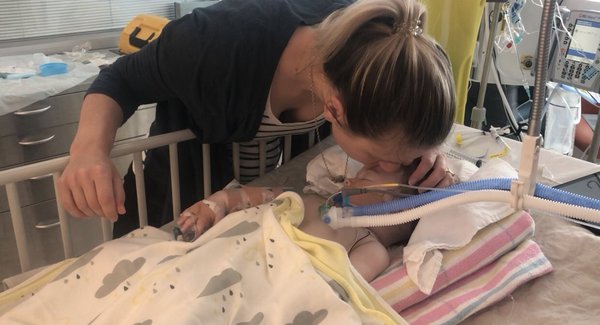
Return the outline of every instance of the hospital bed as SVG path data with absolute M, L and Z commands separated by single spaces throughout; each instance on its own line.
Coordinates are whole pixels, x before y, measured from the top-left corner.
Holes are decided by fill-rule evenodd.
M 528 264 L 532 268 L 524 268 L 515 265 L 511 268 L 503 268 L 503 264 L 496 263 L 493 268 L 482 267 L 472 273 L 475 277 L 465 283 L 475 290 L 456 296 L 458 284 L 469 278 L 461 279 L 438 292 L 436 296 L 442 295 L 432 312 L 453 314 L 451 323 L 469 316 L 463 323 L 589 323 L 600 318 L 600 299 L 597 294 L 600 290 L 600 263 L 597 259 L 596 251 L 600 246 L 600 239 L 587 230 L 554 213 L 532 209 L 528 211 L 536 224 L 533 239 L 542 250 L 532 253 L 526 249 L 521 251 L 535 257 L 545 257 Z M 541 150 L 538 158 L 536 153 L 531 172 L 537 175 L 536 181 L 550 185 L 557 185 L 600 170 L 597 165 L 547 151 Z M 15 231 L 22 233 L 22 222 L 14 182 L 38 175 L 53 173 L 55 181 L 67 158 L 59 158 L 51 161 L 0 172 L 0 183 L 6 184 Z M 250 185 L 270 186 L 283 185 L 301 191 L 305 184 L 306 164 L 324 148 L 317 146 L 285 163 L 277 169 L 253 181 Z M 132 153 L 137 171 L 137 186 L 143 187 L 141 150 L 168 144 L 171 150 L 171 165 L 176 165 L 176 146 L 174 142 L 188 139 L 192 136 L 187 130 L 117 147 L 113 151 L 113 156 Z M 489 140 L 489 135 L 457 124 L 445 145 L 449 154 L 465 158 L 471 153 L 486 149 L 486 141 L 472 141 L 469 146 L 457 145 L 456 136 L 469 134 Z M 515 169 L 523 170 L 523 160 L 532 159 L 528 141 L 524 144 L 506 139 L 508 150 L 503 152 L 502 159 Z M 69 228 L 67 215 L 58 206 L 64 245 L 65 257 L 70 257 L 72 253 L 69 242 Z M 391 278 L 402 267 L 393 263 L 386 272 L 372 283 L 385 299 L 387 286 L 376 282 L 382 278 Z M 481 298 L 461 310 L 444 299 L 469 299 L 466 294 L 480 294 Z M 17 239 L 23 271 L 28 271 L 29 265 L 26 250 L 27 240 L 17 235 Z M 413 318 L 415 312 L 409 306 L 399 314 L 413 319 L 417 323 L 427 323 L 426 318 Z M 513 233 L 503 228 L 507 224 L 499 224 L 497 233 L 505 237 L 511 237 L 509 242 L 514 242 Z M 173 215 L 178 215 L 181 208 L 178 204 L 178 193 L 173 192 Z M 178 171 L 172 168 L 171 173 L 173 188 L 177 188 Z M 110 224 L 103 223 L 105 239 L 110 237 Z M 512 280 L 526 275 L 526 280 L 511 287 Z M 521 215 L 506 217 L 502 220 L 526 220 Z M 145 211 L 140 208 L 140 224 L 145 226 Z M 145 197 L 137 197 L 139 206 L 144 206 Z M 332 138 L 324 140 L 322 146 L 332 145 Z M 526 236 L 532 235 L 525 230 L 515 235 Z M 484 251 L 477 250 L 481 259 L 485 259 Z M 484 272 L 489 272 L 493 276 L 486 280 Z M 485 304 L 486 308 L 478 308 L 474 303 Z M 210 166 L 205 166 L 205 175 L 209 175 Z M 528 231 L 533 232 L 533 223 L 529 223 Z M 441 307 L 455 309 L 450 311 L 441 311 Z M 505 254 L 496 260 L 502 263 Z M 503 291 L 503 295 L 498 296 L 495 291 Z M 478 282 L 484 282 L 485 286 L 477 286 Z M 498 278 L 505 282 L 493 282 Z M 521 260 L 514 259 L 513 264 Z M 523 146 L 526 151 L 522 154 Z
M 535 233 L 532 239 L 538 243 L 554 268 L 552 272 L 520 287 L 502 300 L 465 320 L 464 324 L 562 324 L 589 323 L 600 318 L 600 260 L 596 251 L 600 248 L 600 237 L 596 236 L 586 229 L 558 215 L 543 211 L 529 211 L 535 222 Z M 542 149 L 540 153 L 538 182 L 552 186 L 564 183 L 600 171 L 600 166 L 578 159 Z M 318 152 L 318 148 L 314 147 L 308 151 L 294 158 L 290 162 L 252 182 L 254 185 L 268 186 L 285 184 L 299 190 L 305 186 L 305 166 Z M 490 143 L 485 141 L 489 135 L 483 135 L 475 129 L 466 126 L 455 124 L 452 134 L 446 142 L 446 149 L 459 149 L 466 153 L 473 154 L 484 151 L 484 147 Z M 511 150 L 502 158 L 515 168 L 519 166 L 522 142 L 505 139 Z M 455 134 L 476 134 L 482 139 L 478 145 L 475 141 L 466 147 L 455 145 Z M 333 145 L 333 139 L 329 138 L 323 142 L 327 145 Z
M 558 215 L 532 209 L 530 213 L 535 221 L 534 240 L 551 263 L 554 270 L 550 273 L 521 286 L 498 302 L 468 318 L 465 323 L 559 323 L 575 323 L 600 318 L 600 280 L 600 261 L 597 257 L 597 251 L 600 247 L 600 237 Z M 264 186 L 286 185 L 301 193 L 305 185 L 306 165 L 325 148 L 335 144 L 331 137 L 255 180 L 249 185 Z M 563 183 L 591 173 L 600 172 L 600 166 L 542 149 L 538 171 L 540 176 L 538 181 L 550 185 Z M 18 202 L 14 188 L 16 182 L 38 175 L 53 173 L 55 179 L 68 158 L 57 158 L 52 160 L 0 172 L 0 183 L 5 184 L 11 203 L 13 225 L 16 232 L 22 231 Z M 166 145 L 173 151 L 170 156 L 176 166 L 176 142 L 188 139 L 194 136 L 188 131 L 180 131 L 175 133 L 163 135 L 116 146 L 112 152 L 113 157 L 133 153 L 134 164 L 139 168 L 142 161 L 141 150 Z M 461 152 L 466 156 L 473 155 L 487 145 L 486 140 L 491 137 L 471 128 L 456 124 L 445 146 L 451 156 Z M 69 218 L 58 205 L 65 257 L 72 257 L 69 236 Z M 520 158 L 522 143 L 506 139 L 510 150 L 501 158 L 517 169 Z M 24 271 L 28 271 L 27 238 L 16 236 Z M 467 146 L 456 146 L 456 134 L 481 136 L 481 141 L 473 141 Z M 35 273 L 31 271 L 12 279 L 14 285 Z M 104 223 L 105 240 L 110 240 L 110 224 Z M 170 174 L 175 185 L 178 178 L 178 170 L 172 169 Z M 141 225 L 146 225 L 144 211 L 140 210 Z M 138 172 L 138 185 L 143 186 L 142 174 Z M 174 216 L 182 208 L 174 204 Z M 175 190 L 173 202 L 178 202 L 178 194 Z M 169 232 L 173 229 L 171 224 L 164 227 Z M 138 197 L 138 202 L 144 202 L 144 197 Z M 204 175 L 210 175 L 207 169 Z

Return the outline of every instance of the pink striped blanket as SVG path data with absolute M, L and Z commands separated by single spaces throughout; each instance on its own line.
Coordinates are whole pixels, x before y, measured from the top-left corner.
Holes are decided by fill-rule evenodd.
M 437 278 L 430 296 L 423 293 L 409 278 L 404 265 L 393 267 L 370 283 L 386 301 L 410 323 L 430 324 L 435 323 L 454 324 L 506 296 L 521 284 L 551 271 L 552 267 L 537 245 L 532 241 L 527 240 L 534 233 L 534 221 L 527 212 L 518 212 L 495 223 L 478 232 L 469 244 L 461 249 L 444 252 L 441 270 Z
M 503 256 L 497 261 L 486 266 L 445 288 L 431 297 L 400 312 L 401 316 L 411 324 L 456 324 L 478 311 L 502 299 L 521 285 L 533 279 L 552 271 L 552 267 L 536 243 L 530 240 L 526 240 L 514 250 Z

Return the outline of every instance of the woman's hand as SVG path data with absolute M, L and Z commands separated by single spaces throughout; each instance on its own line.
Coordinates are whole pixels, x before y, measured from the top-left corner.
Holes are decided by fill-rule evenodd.
M 447 168 L 447 164 L 445 154 L 437 149 L 435 149 L 428 152 L 421 157 L 414 172 L 410 176 L 408 181 L 410 185 L 418 185 L 418 186 L 431 188 L 436 187 L 446 187 L 455 183 L 456 181 L 454 173 Z
M 118 214 L 125 214 L 125 208 L 124 204 L 125 196 L 122 180 L 116 168 L 108 156 L 104 154 L 99 153 L 95 155 L 87 154 L 76 156 L 71 156 L 68 164 L 62 173 L 58 181 L 58 196 L 62 205 L 70 215 L 82 218 L 99 216 L 116 222 Z
M 62 206 L 74 217 L 88 217 L 97 216 L 116 221 L 118 214 L 125 214 L 125 194 L 122 180 L 109 156 L 117 129 L 124 119 L 119 105 L 111 98 L 102 94 L 90 94 L 85 97 L 82 105 L 77 133 L 71 145 L 69 162 L 58 181 L 58 197 Z

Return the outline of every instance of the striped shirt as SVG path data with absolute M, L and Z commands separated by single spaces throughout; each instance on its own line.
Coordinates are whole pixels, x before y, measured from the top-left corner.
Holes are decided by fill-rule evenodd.
M 259 141 L 265 141 L 266 155 L 266 161 L 265 172 L 271 171 L 280 165 L 281 161 L 282 145 L 283 144 L 282 137 L 286 135 L 294 135 L 307 133 L 313 131 L 325 122 L 323 114 L 320 115 L 315 119 L 309 121 L 288 123 L 282 123 L 273 113 L 270 104 L 270 97 L 269 95 L 260 126 L 254 139 L 248 142 L 240 143 L 240 183 L 244 184 L 251 181 L 259 176 Z

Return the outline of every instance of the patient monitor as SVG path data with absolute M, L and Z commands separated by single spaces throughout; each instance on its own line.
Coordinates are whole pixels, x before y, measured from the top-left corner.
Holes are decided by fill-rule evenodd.
M 581 89 L 588 90 L 596 93 L 600 92 L 600 11 L 582 10 L 573 10 L 565 21 L 565 25 L 568 31 L 560 33 L 558 43 L 553 55 L 550 67 L 550 80 L 558 83 L 570 85 L 576 88 Z

